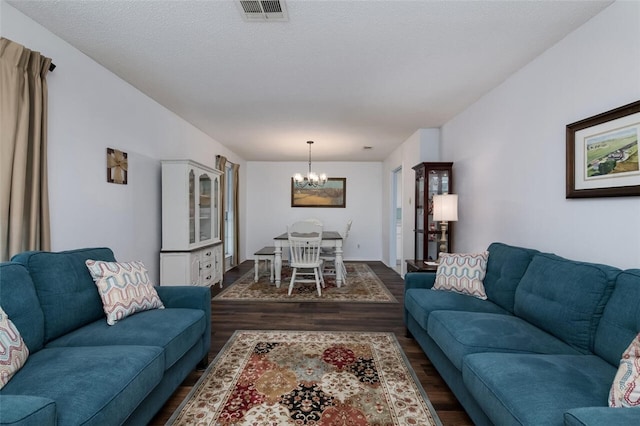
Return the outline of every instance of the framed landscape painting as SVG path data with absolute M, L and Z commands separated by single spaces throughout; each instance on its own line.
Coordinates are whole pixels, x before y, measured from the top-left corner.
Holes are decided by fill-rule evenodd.
M 640 100 L 598 115 L 567 125 L 566 132 L 566 198 L 604 197 L 617 196 L 631 196 L 640 195 L 640 165 L 638 154 L 640 127 Z
M 293 177 L 291 180 L 291 207 L 312 207 L 335 208 L 346 208 L 346 178 L 329 178 L 323 187 L 317 188 L 310 187 L 298 188 L 295 184 Z

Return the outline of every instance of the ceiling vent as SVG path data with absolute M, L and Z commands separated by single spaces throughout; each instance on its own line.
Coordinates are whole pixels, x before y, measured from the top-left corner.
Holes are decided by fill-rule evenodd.
M 288 17 L 284 0 L 237 0 L 241 12 L 245 21 L 254 22 L 281 21 L 288 21 Z

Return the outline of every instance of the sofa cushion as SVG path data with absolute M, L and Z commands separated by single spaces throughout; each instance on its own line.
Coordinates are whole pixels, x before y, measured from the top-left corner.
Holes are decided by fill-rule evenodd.
M 533 353 L 558 354 L 578 354 L 580 353 L 559 339 L 539 329 L 520 318 L 510 315 L 475 312 L 443 311 L 436 311 L 431 314 L 427 329 L 428 333 L 455 366 L 461 371 L 464 357 L 469 354 L 487 352 Z
M 147 346 L 109 346 L 104 347 L 45 348 L 31 356 L 25 365 L 3 391 L 13 395 L 36 395 L 55 401 L 57 412 L 57 422 L 58 426 L 73 425 L 91 425 L 122 424 L 133 410 L 137 407 L 162 379 L 163 371 L 163 348 Z
M 6 395 L 0 394 L 0 407 L 2 407 L 2 415 L 0 418 L 0 423 L 4 425 L 23 425 L 27 426 L 56 425 L 56 406 L 53 400 L 36 396 L 12 395 Z
M 510 312 L 513 313 L 514 307 L 515 291 L 533 256 L 539 252 L 536 250 L 512 246 L 506 244 L 493 242 L 488 248 L 489 254 L 486 274 L 483 283 L 488 299 Z
M 640 406 L 640 333 L 633 340 L 629 346 L 622 355 L 619 367 L 610 390 L 609 397 L 609 407 L 635 407 Z
M 188 351 L 202 336 L 206 326 L 207 319 L 204 312 L 198 309 L 169 308 L 161 310 L 153 310 L 142 312 L 124 319 L 111 327 L 102 319 L 71 332 L 49 343 L 46 347 L 97 346 L 120 345 L 141 345 L 158 346 L 164 348 L 164 368 L 168 369 Z
M 48 252 L 38 251 L 26 252 L 15 255 L 11 260 L 25 265 L 33 279 L 45 320 L 45 343 L 66 333 L 103 317 L 102 304 L 94 283 L 84 262 L 88 259 L 115 261 L 112 251 L 107 248 L 89 248 L 58 252 Z
M 429 289 L 422 289 L 412 288 L 405 291 L 404 304 L 405 309 L 426 331 L 429 317 L 432 312 L 440 310 L 452 310 L 509 314 L 508 312 L 499 306 L 487 300 L 483 300 L 467 295 L 452 292 L 436 291 Z
M 0 306 L 0 390 L 4 387 L 18 370 L 24 365 L 29 355 L 29 351 L 22 338 L 19 332 L 11 320 Z
M 623 410 L 607 407 L 581 407 L 568 410 L 564 415 L 564 426 L 581 426 L 620 425 L 624 426 L 640 424 L 640 409 L 627 409 Z
M 0 263 L 0 304 L 16 327 L 31 353 L 38 351 L 43 347 L 45 330 L 44 321 L 44 315 L 39 303 L 34 284 L 28 272 L 23 265 L 9 262 Z
M 568 260 L 552 254 L 536 254 L 516 290 L 515 307 L 515 314 L 561 339 L 584 353 L 592 351 L 594 347 L 595 333 L 605 305 L 613 289 L 613 285 L 620 270 L 610 266 Z
M 617 277 L 613 292 L 605 308 L 596 333 L 594 352 L 617 368 L 622 354 L 640 330 L 640 310 L 637 305 L 640 298 L 640 269 L 633 269 L 622 272 Z
M 138 261 L 126 262 L 110 262 L 90 260 L 86 260 L 86 264 L 95 283 L 102 301 L 107 323 L 112 326 L 118 321 L 137 312 L 153 309 L 165 309 L 142 262 Z
M 606 407 L 609 387 L 615 373 L 615 368 L 595 355 L 550 355 L 528 354 L 484 353 L 468 355 L 464 360 L 462 374 L 465 385 L 494 424 L 545 425 L 562 425 L 564 413 L 570 408 L 596 406 Z
M 476 297 L 485 300 L 487 297 L 483 284 L 483 280 L 485 276 L 488 253 L 487 251 L 480 253 L 457 253 L 453 254 L 445 253 L 440 253 L 439 263 L 433 288 L 435 290 L 451 291 Z

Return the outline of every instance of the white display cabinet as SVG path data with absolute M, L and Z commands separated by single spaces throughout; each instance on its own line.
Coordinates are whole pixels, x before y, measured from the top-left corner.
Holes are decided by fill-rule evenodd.
M 221 207 L 221 172 L 190 160 L 164 160 L 162 164 L 162 246 L 160 255 L 161 271 L 161 285 L 190 285 L 209 286 L 222 281 L 224 266 L 222 262 L 223 245 L 220 239 Z

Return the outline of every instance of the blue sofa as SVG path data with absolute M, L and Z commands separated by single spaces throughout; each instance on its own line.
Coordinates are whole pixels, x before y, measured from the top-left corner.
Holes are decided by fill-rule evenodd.
M 640 269 L 622 271 L 610 266 L 568 260 L 555 255 L 495 242 L 488 247 L 489 255 L 484 285 L 488 300 L 451 292 L 431 290 L 436 273 L 408 273 L 405 277 L 404 318 L 408 333 L 414 337 L 472 419 L 477 425 L 621 425 L 640 424 L 640 408 L 608 408 L 608 396 L 622 354 L 640 330 Z
M 31 353 L 26 363 L 0 392 L 0 425 L 140 425 L 148 423 L 189 373 L 201 362 L 207 360 L 211 335 L 210 289 L 185 286 L 177 287 L 155 287 L 165 308 L 136 313 L 111 326 L 107 325 L 100 296 L 85 264 L 86 259 L 116 261 L 109 248 L 89 248 L 62 252 L 26 252 L 14 256 L 11 262 L 0 263 L 0 304 L 19 331 Z

